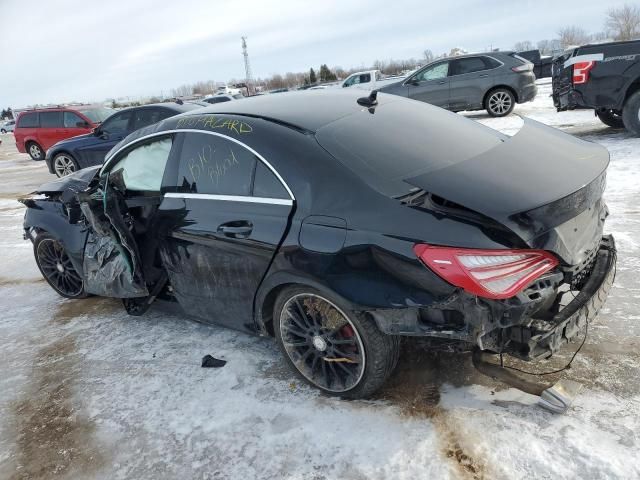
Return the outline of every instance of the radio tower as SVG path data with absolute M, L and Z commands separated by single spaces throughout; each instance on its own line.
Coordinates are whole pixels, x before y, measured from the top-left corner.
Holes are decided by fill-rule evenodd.
M 246 41 L 247 37 L 242 36 L 242 47 L 244 60 L 245 72 L 245 82 L 247 86 L 248 93 L 251 94 L 251 89 L 252 79 L 251 70 L 248 53 L 247 49 L 247 45 Z

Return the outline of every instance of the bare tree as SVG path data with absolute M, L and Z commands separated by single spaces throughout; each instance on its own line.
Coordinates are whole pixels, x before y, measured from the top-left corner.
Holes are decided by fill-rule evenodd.
M 589 42 L 589 35 L 585 31 L 585 30 L 577 26 L 568 26 L 563 28 L 558 31 L 558 35 L 561 47 L 562 49 L 572 46 L 582 45 Z
M 626 4 L 618 8 L 610 8 L 607 13 L 607 17 L 605 23 L 605 28 L 615 40 L 632 40 L 640 37 L 640 7 L 637 5 Z
M 532 42 L 528 40 L 524 40 L 526 41 L 520 41 L 515 43 L 513 49 L 517 52 L 522 52 L 535 49 L 534 48 L 534 46 Z
M 559 39 L 544 39 L 546 40 L 541 40 L 537 42 L 537 47 L 541 54 L 542 55 L 550 55 L 562 48 L 561 44 Z
M 433 52 L 429 49 L 425 49 L 423 52 L 423 56 L 424 60 L 425 63 L 429 63 L 435 59 Z

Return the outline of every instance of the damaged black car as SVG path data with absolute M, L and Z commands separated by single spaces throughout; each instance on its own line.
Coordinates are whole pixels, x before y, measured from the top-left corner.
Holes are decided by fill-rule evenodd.
M 308 91 L 229 102 L 173 117 L 131 134 L 109 153 L 103 166 L 87 169 L 46 185 L 21 200 L 27 207 L 24 223 L 25 236 L 33 242 L 36 261 L 45 279 L 58 294 L 71 298 L 95 295 L 121 298 L 128 313 L 141 316 L 154 300 L 177 302 L 189 317 L 276 338 L 289 365 L 305 380 L 328 394 L 351 398 L 368 397 L 387 380 L 398 360 L 402 337 L 417 336 L 454 340 L 472 346 L 482 355 L 505 354 L 529 361 L 548 357 L 576 337 L 596 315 L 611 287 L 615 270 L 614 238 L 602 234 L 607 211 L 603 198 L 609 156 L 605 149 L 528 119 L 513 138 L 434 106 L 391 95 L 347 91 Z

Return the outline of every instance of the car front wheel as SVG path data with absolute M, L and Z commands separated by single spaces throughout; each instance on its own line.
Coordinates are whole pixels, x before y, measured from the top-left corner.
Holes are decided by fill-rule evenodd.
M 44 157 L 44 153 L 42 149 L 38 144 L 34 142 L 30 142 L 27 146 L 27 148 L 28 152 L 32 159 L 38 161 L 43 159 Z
M 515 106 L 515 96 L 510 90 L 503 88 L 498 88 L 489 93 L 485 102 L 485 107 L 490 116 L 497 117 L 502 117 L 511 113 Z
M 303 380 L 330 395 L 353 399 L 368 397 L 383 385 L 395 367 L 399 354 L 399 337 L 382 334 L 371 319 L 350 310 L 340 302 L 314 289 L 306 287 L 288 287 L 279 296 L 274 307 L 274 329 L 277 340 L 289 364 Z
M 86 296 L 81 275 L 75 269 L 66 251 L 61 243 L 48 233 L 39 233 L 34 242 L 34 253 L 37 265 L 43 276 L 52 288 L 60 295 L 67 298 L 82 298 Z
M 628 98 L 623 108 L 623 122 L 626 129 L 637 136 L 640 136 L 640 91 L 637 91 Z
M 624 124 L 622 116 L 620 112 L 615 110 L 596 110 L 596 116 L 606 125 L 613 128 L 624 128 Z
M 60 153 L 54 157 L 53 162 L 54 171 L 58 177 L 63 177 L 73 173 L 79 169 L 77 163 L 74 158 L 70 155 L 66 153 Z

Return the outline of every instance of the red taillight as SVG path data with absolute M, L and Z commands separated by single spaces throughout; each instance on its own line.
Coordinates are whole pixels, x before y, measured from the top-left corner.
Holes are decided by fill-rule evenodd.
M 583 84 L 587 82 L 589 78 L 589 73 L 591 69 L 595 66 L 595 61 L 587 61 L 583 62 L 578 62 L 574 64 L 573 73 L 573 85 Z
M 537 250 L 480 250 L 461 248 L 438 247 L 424 244 L 415 244 L 414 249 L 415 254 L 432 270 L 445 280 L 454 285 L 460 287 L 473 294 L 490 299 L 502 299 L 512 297 L 522 290 L 535 279 L 558 265 L 558 260 L 551 254 L 545 251 Z
M 534 66 L 533 63 L 527 62 L 521 65 L 515 66 L 510 69 L 516 73 L 520 73 L 529 72 L 533 71 Z

